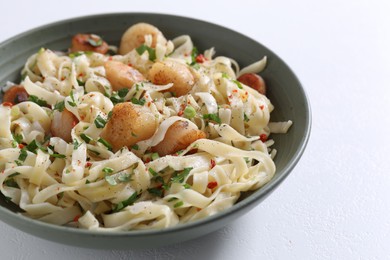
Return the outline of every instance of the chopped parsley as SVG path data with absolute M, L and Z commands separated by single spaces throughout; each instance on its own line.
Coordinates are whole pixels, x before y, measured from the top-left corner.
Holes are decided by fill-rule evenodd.
M 188 175 L 193 168 L 191 167 L 187 167 L 189 168 L 184 168 L 184 170 L 180 172 L 175 172 L 174 176 L 171 178 L 171 182 L 174 183 L 182 183 L 184 180 Z
M 247 117 L 246 113 L 244 113 L 244 121 L 247 122 L 250 120 L 248 116 Z
M 151 194 L 156 196 L 161 197 L 163 196 L 163 189 L 159 188 L 150 188 L 146 190 Z
M 236 80 L 232 80 L 237 86 L 239 89 L 243 89 L 243 88 L 242 84 L 238 81 Z
M 221 120 L 219 116 L 218 117 L 218 113 L 213 113 L 215 114 L 205 114 L 203 115 L 203 119 L 211 120 L 219 124 L 221 124 Z
M 114 171 L 114 169 L 110 167 L 104 167 L 102 170 L 103 172 L 107 174 L 115 172 Z
M 115 205 L 115 206 L 112 211 L 114 212 L 118 212 L 124 208 L 133 204 L 138 199 L 138 195 L 137 192 L 134 192 L 129 198 Z
M 99 115 L 95 118 L 94 123 L 97 128 L 104 128 L 104 126 L 105 126 L 107 122 L 104 118 Z
M 92 37 L 92 35 L 88 38 L 88 42 L 91 46 L 96 47 L 98 47 L 102 45 L 103 43 L 102 37 L 101 39 L 99 36 Z
M 139 55 L 141 55 L 146 51 L 147 51 L 149 55 L 149 59 L 150 61 L 154 61 L 156 58 L 156 53 L 155 49 L 151 48 L 144 44 L 135 49 Z
M 54 110 L 57 110 L 61 112 L 65 109 L 65 102 L 63 101 L 61 101 L 57 103 L 54 105 Z
M 80 136 L 80 138 L 84 140 L 87 144 L 91 142 L 92 141 L 94 140 L 88 135 L 83 133 L 81 133 Z
M 18 159 L 19 161 L 24 162 L 26 159 L 28 155 L 27 152 L 26 148 L 24 148 L 20 150 L 20 153 Z
M 82 143 L 80 143 L 76 140 L 78 139 L 75 139 L 73 140 L 74 150 L 77 150 L 78 148 Z
M 46 101 L 34 95 L 30 95 L 28 99 L 28 101 L 29 101 L 33 102 L 42 107 L 46 107 L 48 105 Z
M 178 201 L 178 202 L 174 204 L 174 208 L 176 208 L 180 207 L 184 205 L 184 202 L 182 201 Z
M 143 106 L 145 103 L 146 102 L 144 98 L 138 99 L 134 97 L 130 99 L 132 100 L 130 101 L 134 104 L 135 104 Z
M 103 138 L 99 138 L 97 141 L 100 143 L 101 143 L 110 151 L 112 151 L 112 147 L 111 144 L 104 139 Z
M 185 117 L 190 119 L 196 116 L 196 110 L 191 106 L 189 105 L 185 107 L 184 112 Z
M 70 95 L 70 97 L 72 101 L 68 101 L 68 104 L 73 107 L 76 107 L 77 105 L 74 98 L 73 90 L 71 90 Z
M 147 170 L 153 175 L 151 176 L 155 176 L 154 177 L 158 175 L 158 174 L 154 169 L 150 168 Z
M 23 136 L 18 134 L 12 134 L 14 140 L 19 144 L 23 141 Z

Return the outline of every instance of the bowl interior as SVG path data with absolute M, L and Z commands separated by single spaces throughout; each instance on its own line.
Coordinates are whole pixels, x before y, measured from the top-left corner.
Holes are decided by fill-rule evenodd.
M 180 241 L 208 233 L 221 227 L 230 221 L 246 212 L 265 198 L 290 172 L 296 164 L 303 152 L 309 137 L 311 121 L 309 104 L 301 84 L 291 70 L 279 57 L 266 47 L 251 39 L 239 33 L 217 25 L 193 19 L 168 15 L 141 13 L 121 13 L 83 17 L 59 22 L 38 28 L 16 36 L 0 44 L 0 85 L 4 85 L 8 81 L 19 82 L 21 69 L 28 57 L 43 47 L 55 50 L 66 50 L 70 45 L 71 37 L 78 32 L 99 34 L 110 44 L 118 45 L 121 36 L 128 27 L 137 22 L 148 22 L 158 27 L 168 39 L 185 34 L 190 35 L 195 45 L 201 52 L 214 46 L 218 56 L 228 56 L 234 59 L 243 67 L 259 60 L 266 55 L 268 59 L 268 64 L 265 70 L 261 73 L 267 84 L 268 96 L 276 108 L 271 115 L 271 121 L 280 121 L 293 120 L 293 125 L 287 134 L 276 134 L 271 137 L 276 141 L 274 146 L 278 151 L 275 161 L 277 170 L 276 175 L 269 183 L 259 190 L 246 195 L 244 199 L 226 211 L 210 218 L 181 226 L 159 231 L 141 231 L 104 234 L 55 226 L 32 220 L 14 213 L 18 208 L 0 198 L 0 218 L 7 223 L 32 234 L 58 242 L 72 244 L 73 236 L 84 236 L 86 242 L 80 246 L 116 248 L 128 247 L 129 239 L 133 242 L 133 247 L 142 247 L 143 239 L 148 239 L 148 246 L 161 245 L 169 243 L 165 238 L 170 237 L 170 242 Z M 110 237 L 111 241 L 105 241 L 105 237 Z M 118 241 L 111 238 L 121 238 Z M 63 235 L 56 235 L 59 231 Z M 150 243 L 151 237 L 154 243 Z

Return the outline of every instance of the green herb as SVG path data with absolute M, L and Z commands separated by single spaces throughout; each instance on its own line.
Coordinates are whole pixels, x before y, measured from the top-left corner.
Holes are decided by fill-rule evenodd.
M 134 104 L 135 104 L 143 106 L 145 103 L 146 102 L 144 98 L 138 99 L 134 97 L 130 99 L 132 100 L 130 101 Z
M 86 184 L 92 183 L 87 179 L 85 183 Z
M 175 174 L 176 175 L 172 177 L 171 180 L 172 183 L 182 183 L 184 180 L 188 175 L 193 168 L 191 167 L 187 168 L 184 168 L 184 170 L 180 172 Z
M 107 121 L 99 115 L 98 115 L 94 121 L 95 126 L 98 128 L 104 128 L 105 124 L 106 126 Z
M 26 159 L 28 155 L 26 149 L 27 148 L 24 148 L 20 150 L 20 154 L 19 155 L 18 160 L 24 162 Z
M 192 106 L 188 105 L 184 110 L 184 113 L 185 117 L 190 119 L 196 116 L 196 111 Z
M 6 186 L 16 188 L 20 188 L 19 186 L 13 178 L 14 177 L 18 175 L 20 175 L 20 173 L 19 172 L 15 172 L 15 173 L 9 175 L 6 181 L 4 182 Z
M 79 52 L 74 52 L 69 54 L 70 59 L 71 58 L 74 58 L 85 54 L 85 53 L 81 51 Z
M 16 160 L 14 161 L 17 166 L 21 166 L 24 164 L 18 160 Z
M 107 116 L 107 120 L 109 120 L 112 116 L 113 112 L 111 111 L 110 111 Z
M 80 138 L 84 140 L 87 144 L 89 143 L 93 140 L 89 135 L 82 133 L 80 134 Z
M 114 171 L 114 169 L 110 167 L 104 167 L 102 170 L 103 172 L 107 174 L 115 172 Z
M 152 175 L 153 176 L 157 176 L 158 174 L 154 169 L 150 168 L 148 170 Z
M 110 151 L 112 151 L 112 147 L 110 143 L 108 143 L 105 139 L 101 138 L 100 137 L 97 141 L 101 143 Z
M 42 107 L 46 107 L 48 105 L 46 101 L 34 95 L 30 95 L 28 99 L 28 101 L 34 102 L 35 103 Z
M 185 189 L 190 189 L 191 187 L 192 186 L 187 183 L 184 183 L 183 186 Z
M 230 79 L 227 73 L 223 72 L 222 74 L 222 78 Z
M 91 37 L 88 38 L 88 42 L 91 46 L 96 47 L 98 47 L 102 45 L 103 44 L 103 40 L 99 37 L 94 37 L 98 39 L 95 39 Z
M 138 135 L 133 132 L 131 132 L 131 134 L 133 137 L 137 137 Z
M 174 197 L 173 197 L 169 199 L 168 202 L 172 202 L 173 201 L 178 200 L 178 198 Z
M 180 207 L 184 205 L 184 202 L 182 201 L 180 201 L 174 204 L 174 208 L 176 208 Z
M 61 101 L 57 103 L 54 105 L 54 110 L 57 110 L 61 112 L 65 109 L 65 102 L 63 101 Z
M 134 144 L 131 148 L 134 150 L 139 150 L 139 148 L 138 144 Z
M 153 160 L 155 160 L 159 158 L 159 154 L 157 153 L 152 153 L 151 158 Z
M 244 113 L 244 121 L 247 122 L 250 120 L 248 116 L 247 117 L 246 113 Z
M 74 98 L 73 90 L 71 90 L 70 95 L 70 97 L 72 101 L 68 101 L 68 104 L 73 107 L 76 107 L 77 105 Z
M 78 148 L 82 143 L 79 143 L 77 139 L 73 139 L 73 142 L 74 150 L 77 150 Z
M 23 139 L 23 136 L 18 134 L 12 134 L 13 138 L 18 144 L 22 143 Z
M 221 124 L 221 120 L 217 113 L 213 114 L 205 114 L 203 115 L 203 119 L 206 119 L 214 121 L 219 124 Z
M 126 97 L 127 93 L 128 95 L 129 89 L 127 88 L 123 88 L 119 90 L 118 91 L 118 96 L 122 98 Z
M 163 190 L 160 188 L 150 188 L 146 190 L 151 194 L 156 196 L 161 197 L 163 196 Z
M 150 61 L 154 61 L 156 58 L 156 54 L 155 49 L 151 48 L 146 45 L 142 44 L 144 45 L 139 46 L 136 50 L 139 55 L 141 55 L 146 51 L 147 51 L 149 55 L 149 59 Z
M 113 208 L 113 212 L 117 212 L 128 206 L 132 205 L 138 199 L 138 195 L 137 192 L 134 192 L 129 198 L 119 203 Z
M 57 153 L 54 153 L 52 154 L 49 155 L 55 158 L 66 158 L 66 155 Z
M 36 141 L 37 140 L 33 140 L 33 141 L 29 143 L 26 147 L 27 150 L 36 154 L 36 151 L 38 148 L 39 147 Z
M 82 81 L 78 79 L 77 78 L 77 82 L 79 86 L 85 86 L 85 82 Z
M 193 65 L 196 64 L 196 57 L 197 57 L 199 53 L 197 48 L 195 47 L 194 46 L 191 52 L 191 64 L 189 65 Z
M 115 104 L 119 103 L 124 102 L 123 98 L 120 97 L 117 92 L 113 92 L 113 94 L 109 97 L 111 101 Z
M 242 85 L 239 81 L 235 80 L 232 80 L 237 86 L 239 89 L 243 89 Z

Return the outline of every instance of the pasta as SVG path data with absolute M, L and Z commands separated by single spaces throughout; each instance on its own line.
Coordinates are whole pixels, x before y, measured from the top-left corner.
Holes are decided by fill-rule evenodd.
M 272 133 L 286 133 L 293 122 L 270 122 L 270 114 L 274 108 L 269 99 L 258 91 L 236 79 L 244 74 L 259 72 L 266 67 L 266 57 L 242 70 L 232 58 L 216 56 L 214 47 L 199 54 L 188 34 L 168 41 L 154 25 L 136 24 L 124 34 L 120 48 L 108 45 L 99 36 L 78 34 L 72 41 L 71 52 L 59 52 L 43 48 L 29 58 L 22 71 L 23 76 L 18 89 L 27 92 L 8 100 L 15 86 L 11 83 L 3 88 L 5 94 L 0 110 L 0 191 L 6 198 L 19 206 L 27 216 L 49 223 L 101 231 L 124 231 L 140 229 L 165 228 L 211 216 L 232 206 L 243 192 L 258 189 L 271 180 L 275 173 L 273 141 L 268 137 Z

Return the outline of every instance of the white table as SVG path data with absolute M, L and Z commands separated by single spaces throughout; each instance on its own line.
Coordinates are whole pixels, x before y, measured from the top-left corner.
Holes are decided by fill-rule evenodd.
M 257 40 L 273 50 L 290 65 L 302 82 L 309 97 L 313 114 L 312 135 L 305 153 L 294 171 L 274 193 L 252 211 L 220 231 L 195 240 L 159 249 L 118 251 L 103 251 L 70 247 L 33 237 L 0 222 L 0 259 L 142 259 L 361 259 L 384 259 L 390 257 L 390 135 L 388 130 L 390 126 L 390 2 L 386 0 L 311 1 L 307 0 L 285 1 L 157 1 L 121 1 L 83 1 L 27 1 L 13 0 L 1 3 L 3 12 L 0 18 L 0 41 L 37 26 L 62 19 L 96 13 L 134 11 L 167 13 L 188 16 L 213 22 L 241 32 Z

